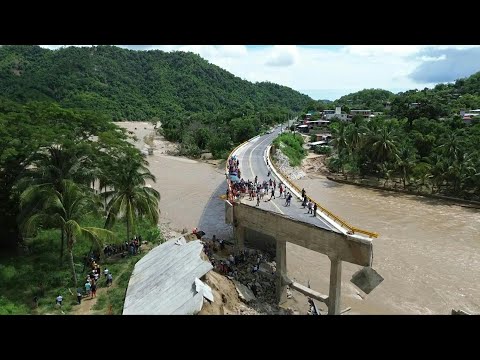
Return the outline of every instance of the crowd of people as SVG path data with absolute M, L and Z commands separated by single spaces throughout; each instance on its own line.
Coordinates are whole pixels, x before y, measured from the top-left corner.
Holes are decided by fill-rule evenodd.
M 240 176 L 239 160 L 234 156 L 229 159 L 229 186 L 226 192 L 227 198 L 235 200 L 248 195 L 248 200 L 252 201 L 256 200 L 256 206 L 260 206 L 262 200 L 266 202 L 276 198 L 277 184 L 279 198 L 284 198 L 285 202 L 284 206 L 291 206 L 292 195 L 285 185 L 281 182 L 277 183 L 276 179 L 271 179 L 271 172 L 269 169 L 266 180 L 260 181 L 256 175 L 254 180 L 247 179 L 246 181 L 242 178 Z M 318 205 L 316 203 L 306 196 L 306 191 L 302 188 L 302 207 L 308 209 L 308 214 L 316 215 Z M 237 176 L 238 181 L 232 180 L 230 178 Z M 264 199 L 264 197 L 270 195 L 269 199 Z
M 248 265 L 248 271 L 254 273 L 258 271 L 262 262 L 269 262 L 268 255 L 257 250 L 244 248 L 239 254 L 233 254 L 233 252 L 225 256 L 221 256 L 221 252 L 227 248 L 223 240 L 216 239 L 215 234 L 211 240 L 203 240 L 203 250 L 209 259 L 216 271 L 222 274 L 230 276 L 234 278 L 238 278 L 238 271 L 240 266 Z
M 88 297 L 92 298 L 96 297 L 97 285 L 103 275 L 99 264 L 96 262 L 100 260 L 100 254 L 97 250 L 89 253 L 84 259 L 86 264 L 90 269 L 86 277 L 86 281 L 83 288 L 78 288 L 76 295 L 78 304 L 81 304 L 81 302 L 84 297 Z M 117 254 L 121 254 L 123 258 L 126 254 L 134 255 L 139 254 L 142 241 L 142 237 L 135 235 L 130 242 L 127 241 L 121 244 L 109 244 L 104 247 L 103 254 L 107 257 Z M 103 272 L 107 287 L 111 287 L 113 280 L 113 276 L 107 267 Z M 62 306 L 63 297 L 60 293 L 56 298 L 56 305 Z M 34 299 L 37 304 L 38 300 Z
M 104 248 L 103 252 L 106 258 L 107 257 L 117 254 L 122 254 L 122 258 L 128 254 L 133 255 L 140 253 L 140 249 L 142 242 L 142 237 L 135 235 L 129 242 L 125 240 L 125 243 L 119 244 L 107 244 Z

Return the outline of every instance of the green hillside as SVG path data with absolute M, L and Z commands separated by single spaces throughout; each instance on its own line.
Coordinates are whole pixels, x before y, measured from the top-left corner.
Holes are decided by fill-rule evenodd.
M 343 96 L 334 102 L 336 104 L 344 108 L 348 107 L 350 109 L 369 109 L 375 111 L 384 111 L 385 103 L 393 100 L 395 96 L 392 92 L 386 90 L 380 89 L 365 89 L 360 91 Z
M 390 116 L 398 118 L 407 118 L 410 123 L 414 120 L 422 117 L 436 119 L 457 114 L 463 109 L 467 110 L 480 108 L 480 72 L 466 78 L 460 79 L 450 84 L 438 84 L 432 89 L 425 88 L 421 90 L 415 89 L 395 94 L 389 91 L 380 89 L 366 89 L 343 96 L 334 102 L 338 106 L 342 106 L 343 110 L 347 111 L 350 109 L 369 109 L 375 111 L 385 111 L 384 103 L 391 102 Z
M 115 120 L 146 120 L 156 117 L 170 116 L 177 113 L 192 112 L 214 112 L 226 109 L 258 111 L 271 106 L 286 110 L 297 111 L 303 108 L 312 99 L 307 96 L 284 86 L 268 83 L 259 83 L 255 84 L 237 77 L 193 53 L 153 51 L 134 51 L 111 46 L 97 46 L 88 48 L 68 47 L 53 51 L 35 46 L 1 46 L 0 51 L 0 95 L 17 102 L 26 102 L 34 100 L 58 102 L 62 107 L 93 110 L 110 116 Z

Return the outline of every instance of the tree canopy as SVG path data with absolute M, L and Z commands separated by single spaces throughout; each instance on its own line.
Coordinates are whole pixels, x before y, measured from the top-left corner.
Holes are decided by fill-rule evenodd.
M 338 99 L 334 103 L 338 106 L 347 107 L 350 109 L 366 109 L 379 112 L 384 111 L 386 102 L 390 102 L 394 99 L 395 95 L 391 92 L 386 90 L 380 89 L 365 89 L 360 91 L 343 96 Z
M 13 101 L 25 102 L 34 100 L 56 102 L 63 107 L 86 109 L 111 116 L 115 120 L 148 120 L 156 116 L 162 120 L 167 116 L 188 112 L 215 112 L 227 109 L 246 111 L 258 111 L 271 106 L 297 111 L 301 110 L 311 98 L 287 87 L 267 82 L 253 83 L 239 78 L 193 53 L 178 52 L 164 52 L 159 50 L 141 51 L 128 50 L 113 46 L 73 47 L 50 50 L 34 46 L 1 46 L 0 51 L 0 94 Z

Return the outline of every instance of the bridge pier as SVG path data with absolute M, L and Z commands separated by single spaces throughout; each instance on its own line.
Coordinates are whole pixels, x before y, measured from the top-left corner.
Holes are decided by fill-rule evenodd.
M 244 226 L 239 225 L 233 229 L 235 229 L 234 239 L 235 237 L 235 252 L 237 255 L 241 253 L 244 249 L 245 245 L 245 242 L 246 230 Z
M 340 312 L 341 280 L 342 266 L 342 260 L 337 257 L 329 257 L 331 262 L 330 275 L 329 291 L 328 306 L 328 315 L 338 315 Z
M 329 229 L 322 228 L 306 222 L 294 219 L 284 215 L 274 213 L 245 204 L 239 203 L 232 204 L 226 201 L 226 222 L 234 225 L 235 245 L 237 251 L 241 251 L 250 238 L 256 236 L 252 232 L 260 233 L 260 238 L 271 238 L 275 239 L 276 271 L 275 277 L 276 295 L 279 304 L 284 303 L 286 296 L 286 286 L 290 284 L 294 288 L 299 289 L 308 296 L 324 302 L 328 305 L 328 314 L 335 315 L 340 314 L 340 305 L 342 260 L 361 266 L 371 266 L 372 258 L 372 240 L 353 234 L 345 234 Z M 287 241 L 302 247 L 327 255 L 331 262 L 329 292 L 329 297 L 319 294 L 290 281 L 287 276 L 286 249 Z
M 286 252 L 286 241 L 278 241 L 277 239 L 276 246 L 276 294 L 277 300 L 280 305 L 285 299 L 285 284 L 284 279 L 287 275 Z

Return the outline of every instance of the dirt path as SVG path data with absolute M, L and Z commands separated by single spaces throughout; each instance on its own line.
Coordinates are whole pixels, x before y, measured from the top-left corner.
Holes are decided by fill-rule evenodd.
M 105 310 L 93 310 L 93 308 L 97 302 L 98 297 L 104 294 L 106 297 L 106 292 L 110 289 L 116 287 L 116 280 L 120 278 L 126 270 L 128 264 L 125 264 L 126 266 L 119 275 L 115 277 L 115 280 L 112 281 L 112 286 L 108 287 L 97 288 L 96 297 L 93 298 L 89 297 L 84 297 L 80 305 L 76 305 L 75 309 L 69 315 L 104 315 L 108 313 L 108 308 L 106 313 L 101 313 Z
M 106 288 L 102 288 L 97 290 L 97 297 L 93 298 L 93 299 L 89 297 L 83 298 L 81 304 L 75 308 L 76 309 L 69 314 L 73 315 L 90 315 L 92 311 L 93 306 L 96 304 L 98 296 L 103 293 L 106 292 Z

